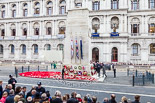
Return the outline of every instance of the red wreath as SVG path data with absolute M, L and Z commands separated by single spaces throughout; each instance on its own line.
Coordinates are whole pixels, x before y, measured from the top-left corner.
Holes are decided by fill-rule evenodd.
M 93 68 L 95 67 L 91 66 L 91 70 L 95 69 Z
M 85 71 L 83 71 L 83 76 L 87 76 L 87 72 Z

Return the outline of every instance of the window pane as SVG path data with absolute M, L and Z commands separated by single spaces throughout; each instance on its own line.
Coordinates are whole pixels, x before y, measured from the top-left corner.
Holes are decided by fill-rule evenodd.
M 5 11 L 2 11 L 2 18 L 5 18 Z
M 64 14 L 65 14 L 65 7 L 63 6 L 61 6 L 61 12 L 59 13 Z
M 150 47 L 150 52 L 151 54 L 155 54 L 155 44 L 151 44 Z
M 0 45 L 0 54 L 3 54 L 3 47 L 4 46 Z
M 11 54 L 14 54 L 14 45 L 11 45 Z
M 26 46 L 24 44 L 22 47 L 22 54 L 26 54 Z

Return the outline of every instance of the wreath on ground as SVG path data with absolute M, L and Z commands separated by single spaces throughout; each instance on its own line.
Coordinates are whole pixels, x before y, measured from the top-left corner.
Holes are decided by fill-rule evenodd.
M 80 66 L 77 67 L 79 68 L 77 69 L 82 70 L 82 67 Z

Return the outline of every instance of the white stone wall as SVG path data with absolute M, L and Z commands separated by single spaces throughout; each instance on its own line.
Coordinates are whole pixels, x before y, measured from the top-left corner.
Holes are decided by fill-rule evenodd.
M 88 9 L 88 18 L 86 19 L 88 24 L 84 24 L 88 29 L 83 30 L 83 28 L 79 28 L 80 32 L 76 31 L 71 33 L 70 31 L 74 31 L 73 27 L 69 26 L 68 21 L 70 19 L 74 19 L 69 21 L 74 21 L 75 18 L 68 18 L 68 12 L 76 10 L 75 4 L 74 0 L 66 0 L 66 14 L 63 15 L 59 14 L 59 8 L 60 0 L 56 0 L 52 1 L 53 3 L 53 14 L 50 16 L 47 15 L 46 3 L 50 0 L 0 0 L 0 7 L 5 4 L 5 9 L 0 9 L 0 25 L 4 25 L 5 29 L 5 36 L 1 38 L 0 42 L 4 48 L 4 52 L 0 56 L 2 60 L 41 60 L 42 56 L 41 54 L 44 50 L 44 45 L 50 43 L 53 49 L 57 49 L 57 44 L 64 44 L 64 48 L 70 49 L 70 43 L 67 41 L 70 41 L 72 33 L 76 33 L 75 34 L 80 37 L 83 33 L 85 36 L 85 46 L 90 45 L 87 47 L 89 48 L 84 47 L 83 52 L 84 50 L 84 58 L 83 62 L 88 62 L 92 60 L 92 49 L 95 47 L 99 48 L 100 52 L 99 60 L 103 62 L 111 62 L 111 50 L 114 46 L 118 48 L 118 62 L 122 62 L 145 63 L 153 63 L 155 60 L 155 56 L 150 55 L 150 49 L 149 45 L 152 43 L 155 43 L 155 36 L 149 35 L 148 30 L 149 32 L 148 25 L 149 21 L 151 17 L 154 17 L 155 10 L 148 8 L 148 0 L 140 0 L 139 5 L 139 9 L 135 11 L 131 9 L 131 0 L 119 0 L 119 9 L 115 10 L 111 10 L 111 0 L 85 0 L 81 0 L 82 4 L 82 8 Z M 109 34 L 113 31 L 111 27 L 111 18 L 118 17 L 119 21 L 119 27 L 116 32 L 119 32 L 119 37 L 111 38 Z M 97 38 L 92 38 L 91 35 L 93 33 L 92 26 L 92 19 L 97 17 L 100 21 L 100 28 L 98 32 L 101 36 Z M 131 26 L 133 18 L 139 18 L 139 33 L 135 36 L 131 36 Z M 57 37 L 59 33 L 59 24 L 61 21 L 65 22 L 66 28 L 65 38 L 60 39 Z M 132 56 L 132 48 L 131 46 L 135 43 L 140 44 L 140 55 L 136 56 Z M 34 6 L 35 2 L 40 2 L 40 16 L 34 16 Z M 96 11 L 92 11 L 92 1 L 100 1 L 100 10 Z M 39 44 L 39 54 L 35 57 L 32 52 L 32 44 Z M 52 27 L 52 35 L 46 35 L 46 23 L 51 21 Z M 34 25 L 35 21 L 39 23 L 39 28 L 40 32 L 39 36 L 34 36 Z M 24 2 L 28 4 L 28 16 L 23 18 L 23 6 Z M 26 37 L 23 36 L 22 30 L 22 26 L 23 22 L 27 24 L 28 33 Z M 20 47 L 21 44 L 25 44 L 27 48 L 26 56 L 22 55 L 21 56 Z M 16 30 L 16 36 L 14 37 L 11 36 L 11 24 L 15 24 Z M 15 45 L 15 54 L 11 56 L 9 47 L 10 43 Z M 16 4 L 16 17 L 12 18 L 12 4 Z M 68 60 L 68 55 L 65 51 L 64 56 L 64 60 L 75 63 L 76 62 L 72 60 Z M 1 15 L 2 10 L 5 10 L 5 18 L 2 18 Z M 77 25 L 83 25 L 82 23 Z M 78 21 L 78 17 L 76 20 Z

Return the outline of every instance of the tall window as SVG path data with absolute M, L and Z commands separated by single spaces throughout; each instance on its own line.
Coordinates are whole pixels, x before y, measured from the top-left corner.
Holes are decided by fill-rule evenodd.
M 23 16 L 26 17 L 28 13 L 28 11 L 29 10 L 25 9 L 23 11 Z
M 66 7 L 62 6 L 60 8 L 60 14 L 65 14 L 65 8 Z
M 131 9 L 134 10 L 140 9 L 139 8 L 139 0 L 133 0 L 132 2 L 131 0 L 131 7 L 132 5 Z
M 52 11 L 53 7 L 53 3 L 50 1 L 48 2 L 47 3 L 47 15 L 52 15 L 53 9 Z
M 131 27 L 131 33 L 139 33 L 139 24 L 132 24 Z
M 149 0 L 149 8 L 152 8 L 150 9 L 155 8 L 155 0 Z
M 11 54 L 14 54 L 14 48 L 15 50 L 14 45 L 12 45 L 10 46 L 11 52 Z
M 16 10 L 12 10 L 12 17 L 16 17 Z
M 47 9 L 47 15 L 52 15 L 52 9 L 53 8 L 49 7 Z
M 39 35 L 39 28 L 35 28 L 35 35 Z
M 33 45 L 33 51 L 34 49 L 33 53 L 35 54 L 38 54 L 38 45 L 36 44 Z
M 27 36 L 27 28 L 24 28 L 23 31 L 23 35 L 26 36 Z
M 100 2 L 99 1 L 95 1 L 94 3 L 93 1 L 93 10 L 96 11 L 100 9 Z
M 38 15 L 40 14 L 40 9 L 38 8 L 35 9 L 35 14 Z
M 5 18 L 5 10 L 3 10 L 2 13 L 1 17 L 2 15 L 2 18 Z
M 0 54 L 3 54 L 3 45 L 0 45 Z
M 40 3 L 38 2 L 36 2 L 34 8 L 34 12 L 35 16 L 38 16 L 40 13 Z
M 12 36 L 16 36 L 16 29 L 12 29 Z
M 153 44 L 150 44 L 150 54 L 155 54 L 155 43 L 151 43 Z
M 155 33 L 155 24 L 154 23 L 150 23 L 152 24 L 149 24 L 149 33 Z
M 92 25 L 93 33 L 98 33 L 98 29 L 100 28 L 100 22 L 98 18 L 94 18 L 92 21 Z
M 119 9 L 119 0 L 111 0 L 111 9 Z
M 5 29 L 2 29 L 1 32 L 1 36 L 5 36 Z
M 133 52 L 133 56 L 138 56 L 138 44 L 133 44 L 132 46 Z
M 66 10 L 66 4 L 65 0 L 62 0 L 60 3 L 60 14 L 65 14 Z
M 22 49 L 22 54 L 26 54 L 26 45 L 23 44 L 21 47 Z
M 47 35 L 51 35 L 52 34 L 52 30 L 51 27 L 47 27 Z

